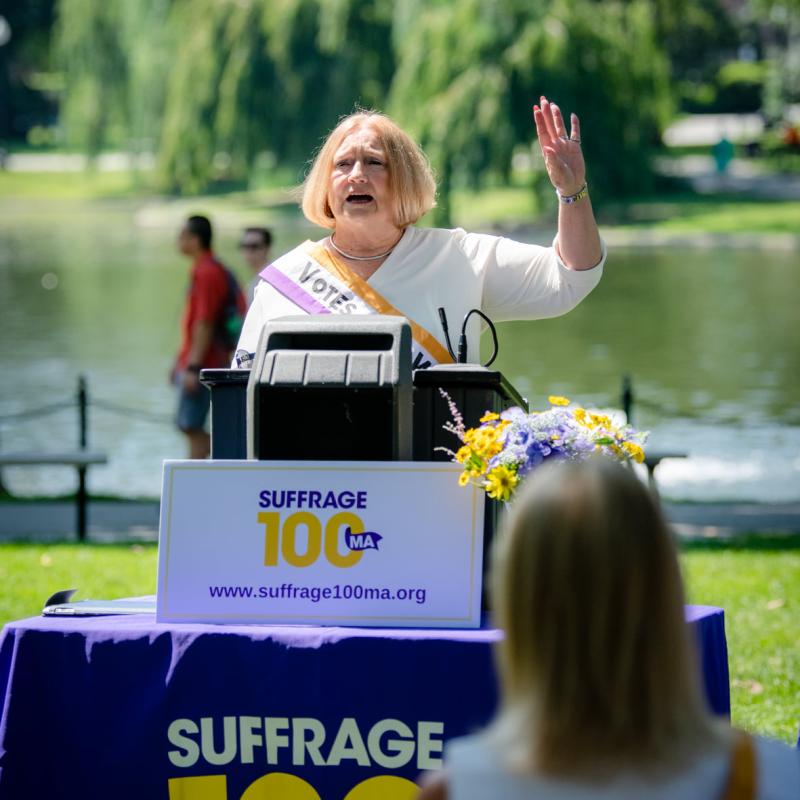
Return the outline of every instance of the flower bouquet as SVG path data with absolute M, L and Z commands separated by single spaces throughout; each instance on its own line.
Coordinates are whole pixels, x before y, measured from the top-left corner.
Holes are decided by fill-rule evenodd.
M 545 460 L 556 459 L 582 460 L 598 452 L 621 461 L 643 462 L 645 455 L 642 445 L 648 434 L 635 431 L 630 425 L 618 425 L 607 415 L 571 405 L 567 397 L 549 396 L 550 408 L 544 411 L 527 413 L 517 407 L 507 409 L 500 414 L 488 412 L 481 418 L 479 427 L 466 429 L 462 416 L 447 392 L 439 390 L 449 406 L 453 421 L 446 423 L 444 427 L 459 438 L 463 444 L 457 452 L 444 448 L 455 462 L 462 464 L 464 469 L 459 478 L 460 485 L 474 484 L 484 489 L 490 498 L 500 501 L 508 501 L 525 475 Z

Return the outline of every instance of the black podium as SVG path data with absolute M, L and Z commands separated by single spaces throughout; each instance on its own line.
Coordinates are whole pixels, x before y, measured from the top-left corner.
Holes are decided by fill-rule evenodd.
M 446 454 L 434 451 L 437 446 L 458 450 L 458 441 L 441 426 L 451 418 L 448 407 L 438 390 L 444 389 L 460 409 L 468 426 L 475 426 L 486 411 L 498 412 L 516 405 L 527 410 L 527 402 L 501 372 L 472 364 L 439 366 L 412 372 L 412 461 L 438 461 L 449 460 Z M 247 388 L 251 371 L 242 369 L 206 369 L 201 372 L 201 381 L 211 393 L 211 459 L 247 459 Z M 308 459 L 300 447 L 283 457 L 292 460 Z M 359 460 L 350 453 L 342 459 Z
M 447 461 L 450 456 L 435 448 L 459 449 L 460 441 L 442 427 L 452 417 L 441 389 L 454 401 L 468 427 L 476 426 L 487 411 L 500 412 L 515 405 L 527 409 L 527 402 L 500 372 L 472 364 L 449 364 L 411 372 L 411 328 L 403 317 L 379 316 L 287 317 L 269 322 L 262 333 L 252 369 L 205 369 L 199 379 L 211 392 L 211 459 L 378 461 L 382 460 Z M 484 563 L 497 523 L 500 505 L 488 499 L 485 506 Z

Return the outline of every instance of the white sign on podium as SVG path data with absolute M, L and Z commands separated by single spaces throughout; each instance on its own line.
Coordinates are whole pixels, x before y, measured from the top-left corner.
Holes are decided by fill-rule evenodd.
M 461 465 L 432 462 L 166 461 L 164 465 L 159 544 L 157 621 L 178 622 L 245 623 L 287 623 L 391 627 L 479 627 L 481 602 L 484 492 L 476 488 L 458 486 Z

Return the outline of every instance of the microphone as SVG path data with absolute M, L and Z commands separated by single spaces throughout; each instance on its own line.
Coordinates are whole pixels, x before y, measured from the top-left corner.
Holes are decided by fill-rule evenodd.
M 447 322 L 445 311 L 443 307 L 439 307 L 438 311 L 447 346 L 448 352 L 456 363 L 461 364 L 467 363 L 468 355 L 468 350 L 466 329 L 468 321 L 472 314 L 478 314 L 487 324 L 491 332 L 493 341 L 493 353 L 491 357 L 483 366 L 488 367 L 494 362 L 498 354 L 499 349 L 496 329 L 491 319 L 483 312 L 477 308 L 473 308 L 466 314 L 463 321 L 458 343 L 458 349 L 457 354 L 453 352 Z
M 443 330 L 448 351 L 453 360 L 457 362 L 456 356 L 452 349 L 445 310 L 443 307 L 438 307 L 438 313 Z

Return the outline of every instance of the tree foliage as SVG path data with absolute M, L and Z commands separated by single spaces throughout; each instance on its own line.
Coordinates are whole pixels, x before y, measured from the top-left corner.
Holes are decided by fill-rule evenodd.
M 58 5 L 57 40 L 67 79 L 65 88 L 68 102 L 62 109 L 64 127 L 68 134 L 68 141 L 80 145 L 91 155 L 96 155 L 103 146 L 108 128 L 115 120 L 121 118 L 127 92 L 127 61 L 122 48 L 122 6 L 118 3 L 105 3 L 101 0 L 66 0 Z
M 281 160 L 296 163 L 306 159 L 326 130 L 355 104 L 378 105 L 385 95 L 394 69 L 390 39 L 391 3 L 387 0 L 217 0 L 140 0 L 134 4 L 117 0 L 60 0 L 56 37 L 67 80 L 62 119 L 71 139 L 93 153 L 110 142 L 142 149 L 152 142 L 158 153 L 159 172 L 167 189 L 190 192 L 206 187 L 220 166 L 229 177 L 244 178 L 258 153 L 267 149 Z
M 176 190 L 197 190 L 209 181 L 218 154 L 226 154 L 222 162 L 233 178 L 246 175 L 259 152 L 270 151 L 281 161 L 293 164 L 303 163 L 338 117 L 358 104 L 377 105 L 384 95 L 392 73 L 388 3 L 363 4 L 354 0 L 283 0 L 279 2 L 219 2 L 215 0 L 194 0 L 173 4 L 174 27 L 192 31 L 182 43 L 169 80 L 160 151 L 160 171 Z M 205 21 L 202 27 L 192 23 L 199 11 Z
M 49 51 L 50 35 L 54 12 L 54 0 L 28 0 L 24 3 L 0 3 L 0 145 L 6 139 L 23 139 L 31 128 L 51 124 L 55 111 L 53 87 L 36 86 L 37 78 L 44 74 L 51 74 Z
M 511 0 L 463 0 L 455 9 L 447 2 L 432 3 L 417 0 L 410 24 L 403 18 L 395 22 L 398 68 L 392 87 L 390 107 L 422 141 L 440 172 L 445 198 L 451 181 L 462 174 L 474 183 L 492 174 L 507 175 L 515 147 L 534 142 L 532 106 L 542 94 L 557 100 L 564 111 L 574 110 L 580 115 L 583 141 L 595 193 L 619 196 L 648 190 L 649 158 L 671 109 L 666 58 L 657 45 L 653 9 L 647 2 L 604 2 L 602 6 L 586 0 L 515 2 Z
M 301 167 L 339 117 L 357 106 L 386 108 L 423 143 L 440 177 L 442 219 L 447 218 L 447 199 L 454 180 L 476 185 L 492 177 L 507 178 L 515 150 L 534 141 L 531 106 L 544 93 L 581 116 L 585 149 L 595 192 L 617 195 L 645 190 L 650 172 L 648 158 L 671 111 L 667 61 L 659 38 L 675 24 L 675 3 L 660 0 L 397 0 L 140 0 L 59 0 L 58 46 L 68 78 L 62 117 L 73 138 L 95 153 L 109 141 L 140 149 L 150 146 L 157 151 L 159 173 L 168 189 L 192 193 L 205 187 L 220 173 L 237 180 L 246 178 L 260 152 L 269 151 L 283 163 Z

